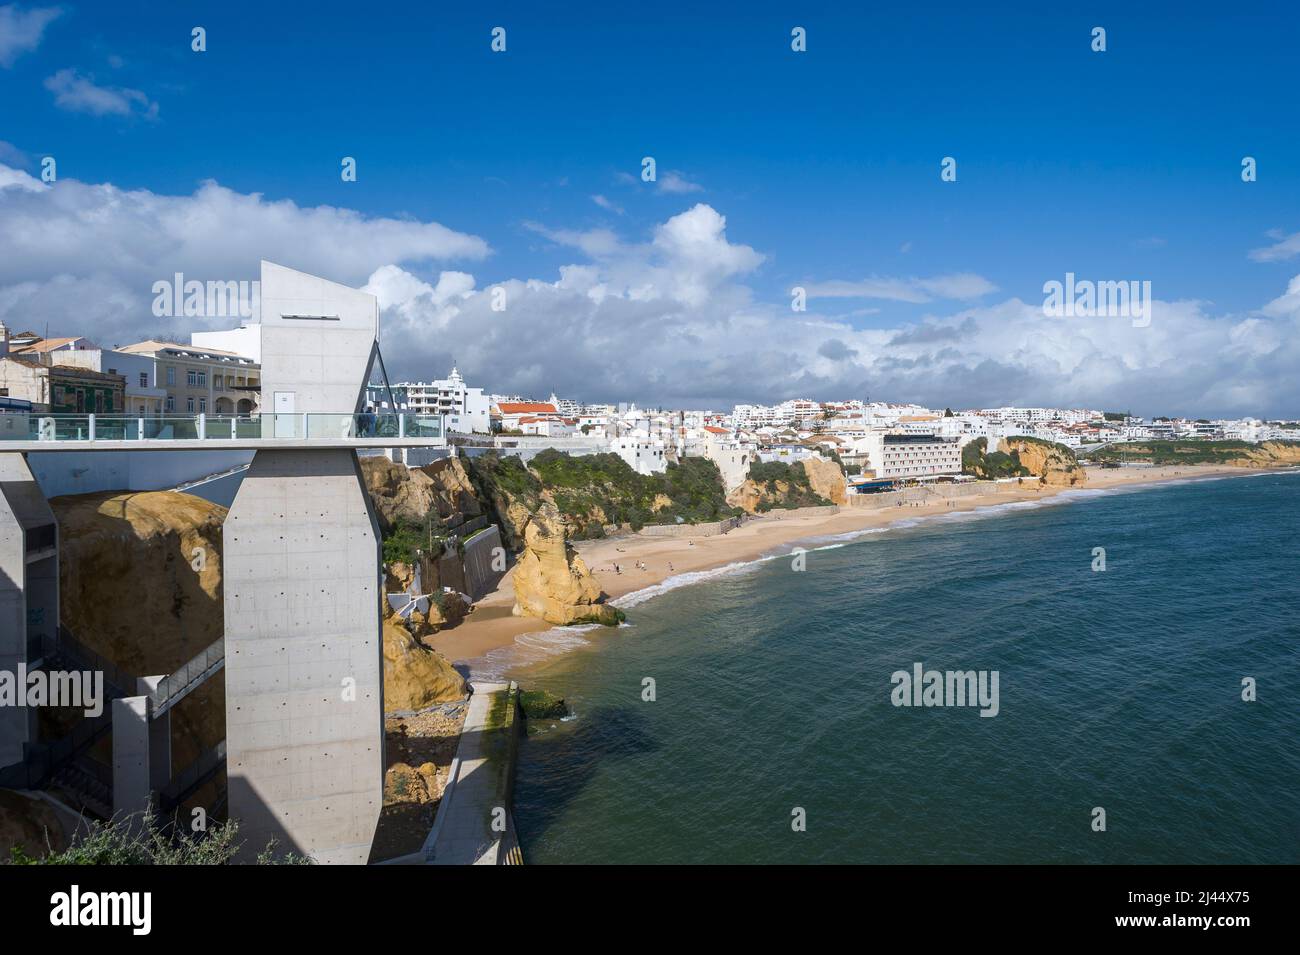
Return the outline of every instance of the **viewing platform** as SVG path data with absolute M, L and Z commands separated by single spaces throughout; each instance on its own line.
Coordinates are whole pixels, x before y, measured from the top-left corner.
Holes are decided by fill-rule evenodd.
M 120 415 L 72 414 L 42 414 L 34 413 L 0 413 L 0 452 L 228 450 L 414 448 L 446 445 L 445 423 L 442 415 L 320 413 L 264 414 L 247 416 L 205 415 L 135 417 Z

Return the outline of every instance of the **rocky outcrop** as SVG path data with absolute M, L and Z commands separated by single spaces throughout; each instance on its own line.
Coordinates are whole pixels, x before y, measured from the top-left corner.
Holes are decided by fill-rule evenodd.
M 109 492 L 53 498 L 50 502 L 60 526 L 60 621 L 77 639 L 131 674 L 142 676 L 171 673 L 223 635 L 222 526 L 227 509 L 198 497 L 176 492 Z M 219 742 L 225 733 L 224 673 L 218 673 L 172 710 L 173 765 L 187 766 L 202 750 Z
M 421 592 L 432 595 L 427 611 L 413 610 L 406 619 L 399 618 L 386 598 L 383 607 L 384 704 L 386 713 L 416 711 L 438 704 L 463 699 L 468 691 L 463 678 L 443 655 L 425 645 L 420 638 L 433 634 L 442 627 L 459 622 L 470 608 L 460 593 L 444 593 L 429 569 L 437 563 L 426 561 L 421 574 Z M 386 566 L 385 593 L 411 593 L 415 570 L 405 563 L 395 562 Z
M 423 474 L 429 477 L 435 490 L 435 502 L 441 518 L 454 520 L 458 514 L 467 519 L 479 516 L 485 512 L 478 495 L 459 455 L 437 461 L 419 470 Z
M 463 699 L 468 694 L 464 680 L 445 657 L 417 641 L 396 616 L 390 614 L 383 619 L 384 708 L 387 713 L 421 710 L 437 704 Z
M 1048 442 L 1023 438 L 1012 437 L 999 440 L 998 450 L 1015 456 L 1021 465 L 1045 485 L 1058 486 L 1078 486 L 1087 482 L 1086 471 L 1077 461 L 1071 451 L 1066 447 Z
M 751 478 L 747 478 L 743 483 L 728 493 L 726 499 L 729 505 L 742 508 L 746 513 L 755 514 L 768 509 L 765 504 L 769 505 L 774 501 L 783 500 L 789 495 L 791 487 L 789 482 L 780 480 L 760 484 Z
M 817 458 L 793 464 L 781 462 L 757 463 L 753 465 L 746 480 L 726 496 L 726 503 L 734 507 L 739 507 L 751 514 L 766 513 L 773 510 L 827 505 L 833 503 L 844 503 L 846 497 L 843 472 L 834 461 Z
M 535 616 L 554 624 L 562 625 L 580 622 L 595 622 L 614 625 L 622 618 L 616 609 L 601 602 L 603 595 L 588 568 L 569 542 L 567 525 L 554 504 L 545 501 L 530 518 L 523 535 L 524 548 L 514 569 L 515 614 Z
M 845 476 L 841 466 L 831 458 L 807 458 L 802 465 L 814 493 L 836 505 L 844 505 L 847 499 Z
M 1261 467 L 1275 467 L 1300 466 L 1300 442 L 1267 441 L 1261 443 L 1254 448 L 1243 453 L 1241 457 L 1242 466 Z
M 387 533 L 400 521 L 423 522 L 431 511 L 436 510 L 437 492 L 433 479 L 420 469 L 408 469 L 405 465 L 393 462 L 384 455 L 361 457 L 360 462 L 362 476 L 382 531 Z

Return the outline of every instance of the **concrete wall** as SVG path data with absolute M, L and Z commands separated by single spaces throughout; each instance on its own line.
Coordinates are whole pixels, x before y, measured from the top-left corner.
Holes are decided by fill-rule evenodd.
M 16 672 L 19 664 L 27 662 L 27 639 L 30 633 L 52 635 L 58 623 L 58 590 L 57 557 L 52 555 L 29 563 L 26 545 L 26 531 L 55 523 L 55 518 L 22 455 L 15 453 L 0 453 L 0 671 Z M 0 768 L 22 761 L 24 744 L 31 739 L 35 728 L 35 710 L 24 707 L 0 706 Z
M 365 493 L 355 453 L 347 450 L 305 451 L 259 451 L 243 481 L 224 526 L 227 739 L 230 814 L 238 820 L 250 855 L 276 837 L 283 848 L 311 854 L 319 863 L 366 863 L 382 803 L 383 737 L 379 529 Z
M 261 343 L 263 412 L 276 412 L 275 392 L 294 394 L 293 413 L 354 413 L 359 410 L 379 332 L 378 300 L 368 293 L 264 261 L 261 267 Z
M 493 525 L 464 544 L 464 573 L 467 593 L 476 602 L 494 589 L 506 571 L 493 569 L 493 558 L 503 547 L 498 527 Z
M 46 497 L 113 490 L 164 490 L 249 463 L 254 451 L 191 450 L 187 451 L 158 451 L 32 452 L 27 459 Z
M 723 534 L 740 525 L 744 518 L 734 517 L 722 521 L 693 524 L 646 525 L 638 532 L 641 536 L 683 538 L 706 537 Z

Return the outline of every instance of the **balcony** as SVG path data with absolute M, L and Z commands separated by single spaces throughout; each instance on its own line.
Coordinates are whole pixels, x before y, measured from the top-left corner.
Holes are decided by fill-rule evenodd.
M 39 451 L 93 447 L 98 450 L 197 446 L 256 449 L 282 443 L 306 447 L 413 447 L 444 444 L 446 427 L 442 415 L 317 413 L 236 415 L 211 414 L 149 416 L 73 414 L 4 413 L 0 415 L 0 451 Z

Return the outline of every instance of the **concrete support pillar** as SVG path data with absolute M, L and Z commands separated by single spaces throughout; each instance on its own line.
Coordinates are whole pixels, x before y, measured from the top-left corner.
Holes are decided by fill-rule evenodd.
M 230 817 L 238 820 L 245 854 L 252 857 L 275 838 L 282 849 L 309 854 L 319 863 L 366 863 L 383 800 L 383 724 L 379 533 L 353 450 L 262 450 L 256 454 L 228 514 L 223 533 L 226 676 L 227 761 Z
M 151 700 L 149 694 L 117 699 L 112 702 L 113 810 L 115 817 L 134 817 L 132 821 L 138 824 L 140 814 L 156 803 L 157 794 L 171 779 L 171 747 L 170 712 L 151 719 Z M 140 679 L 138 689 L 142 694 L 146 694 L 155 689 L 162 676 Z
M 14 674 L 28 662 L 29 640 L 54 637 L 58 626 L 58 540 L 56 519 L 22 454 L 0 452 L 0 670 Z M 34 739 L 36 711 L 30 707 L 0 706 L 0 769 L 23 761 L 26 745 Z

